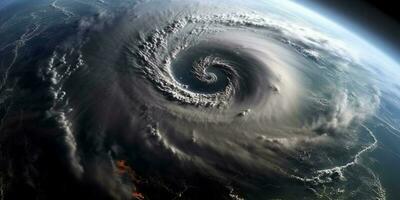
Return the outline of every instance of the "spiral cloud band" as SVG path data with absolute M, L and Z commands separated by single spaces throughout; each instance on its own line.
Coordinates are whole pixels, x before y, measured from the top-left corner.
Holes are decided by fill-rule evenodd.
M 364 153 L 363 145 L 374 145 L 374 136 L 360 126 L 363 120 L 373 113 L 379 102 L 379 93 L 374 87 L 366 91 L 356 88 L 360 83 L 354 83 L 355 88 L 347 88 L 346 82 L 359 80 L 346 80 L 346 65 L 355 65 L 356 59 L 349 50 L 339 45 L 334 39 L 306 26 L 254 11 L 234 12 L 202 3 L 191 9 L 185 4 L 178 5 L 165 3 L 167 8 L 147 13 L 136 10 L 135 15 L 128 15 L 114 27 L 117 38 L 105 38 L 101 53 L 117 49 L 117 53 L 109 53 L 109 58 L 88 74 L 86 79 L 104 77 L 104 71 L 108 71 L 116 77 L 108 78 L 111 85 L 101 83 L 95 87 L 110 91 L 113 97 L 102 103 L 114 107 L 110 110 L 98 109 L 96 116 L 115 116 L 112 121 L 101 121 L 108 126 L 101 130 L 107 132 L 124 122 L 123 128 L 118 128 L 118 136 L 123 142 L 115 144 L 117 149 L 134 149 L 144 154 L 137 159 L 148 164 L 150 168 L 172 162 L 175 167 L 189 171 L 200 172 L 205 176 L 212 176 L 224 182 L 235 183 L 241 180 L 239 185 L 248 185 L 272 182 L 271 179 L 299 181 L 312 186 L 343 180 L 343 172 L 353 161 L 353 156 Z M 357 141 L 360 136 L 370 138 L 361 145 Z M 168 6 L 179 7 L 182 11 L 171 11 Z M 115 64 L 120 67 L 109 68 Z M 115 154 L 121 153 L 114 149 Z M 347 149 L 340 150 L 345 145 Z

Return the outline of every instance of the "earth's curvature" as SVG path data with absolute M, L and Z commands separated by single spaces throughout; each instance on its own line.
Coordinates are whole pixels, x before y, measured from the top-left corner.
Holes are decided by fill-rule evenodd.
M 400 199 L 399 174 L 395 171 L 400 165 L 400 128 L 398 124 L 400 113 L 400 65 L 365 38 L 314 11 L 290 1 L 263 1 L 143 0 L 139 1 L 117 0 L 63 0 L 11 1 L 0 1 L 0 199 L 233 199 Z

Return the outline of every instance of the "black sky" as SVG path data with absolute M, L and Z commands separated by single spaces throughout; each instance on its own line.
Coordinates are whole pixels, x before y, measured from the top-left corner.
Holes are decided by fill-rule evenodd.
M 390 51 L 391 55 L 398 62 L 400 62 L 400 9 L 398 1 L 360 0 L 298 0 L 301 2 L 309 2 L 320 7 L 334 15 L 337 15 L 341 18 L 349 22 L 358 29 L 377 39 L 380 47 L 385 46 L 384 51 Z

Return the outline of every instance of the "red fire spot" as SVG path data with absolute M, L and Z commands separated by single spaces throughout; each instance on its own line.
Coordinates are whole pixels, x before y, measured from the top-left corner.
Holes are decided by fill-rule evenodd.
M 132 195 L 133 197 L 139 200 L 144 200 L 145 199 L 143 195 L 141 193 L 137 192 L 133 192 Z
M 130 169 L 128 165 L 127 165 L 125 160 L 117 160 L 116 162 L 116 166 L 119 174 L 122 175 L 124 174 Z

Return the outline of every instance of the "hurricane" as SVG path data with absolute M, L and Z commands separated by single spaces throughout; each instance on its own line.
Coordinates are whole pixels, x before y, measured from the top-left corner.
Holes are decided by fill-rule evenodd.
M 40 82 L 41 93 L 37 98 L 48 102 L 37 108 L 40 126 L 49 128 L 35 130 L 35 138 L 46 141 L 45 150 L 54 151 L 48 157 L 54 157 L 68 175 L 60 175 L 69 183 L 79 185 L 72 188 L 89 193 L 87 197 L 110 199 L 294 199 L 300 195 L 307 199 L 350 199 L 354 198 L 373 199 L 385 199 L 385 190 L 377 174 L 362 160 L 377 148 L 378 140 L 369 120 L 376 118 L 381 104 L 383 79 L 376 77 L 372 65 L 364 65 L 366 58 L 335 34 L 298 17 L 294 10 L 303 8 L 292 2 L 285 2 L 290 9 L 286 11 L 274 2 L 263 2 L 264 7 L 259 7 L 260 2 L 194 1 L 154 1 L 122 2 L 94 1 L 93 14 L 78 18 L 80 10 L 90 3 L 77 1 L 82 8 L 72 6 L 70 2 L 55 1 L 31 14 L 35 26 L 30 26 L 14 48 L 15 58 L 8 67 L 3 80 L 5 86 L 13 84 L 12 71 L 20 48 L 33 37 L 43 42 L 46 34 L 57 30 L 57 26 L 72 24 L 71 28 L 58 33 L 63 42 L 48 41 L 46 53 L 41 54 L 34 75 Z M 50 25 L 41 24 L 50 10 L 64 22 Z M 33 180 L 32 187 L 40 187 L 40 178 L 30 171 Z M 58 133 L 52 135 L 49 126 Z M 9 98 L 15 100 L 22 93 Z M 35 163 L 35 159 L 23 162 Z

